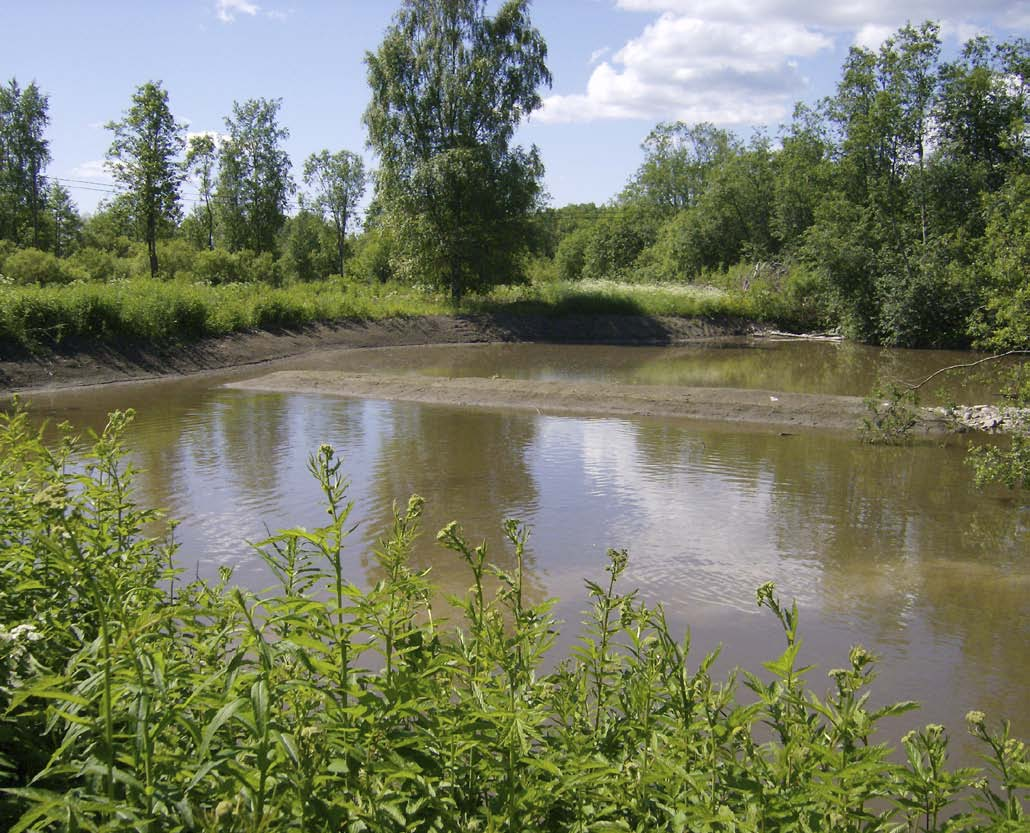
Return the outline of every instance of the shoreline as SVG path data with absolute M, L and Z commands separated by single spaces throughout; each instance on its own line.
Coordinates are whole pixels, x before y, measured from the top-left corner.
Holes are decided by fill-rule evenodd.
M 448 316 L 395 317 L 371 320 L 354 319 L 316 324 L 292 330 L 243 332 L 177 345 L 164 346 L 123 344 L 72 343 L 42 355 L 8 352 L 0 345 L 0 392 L 4 395 L 196 375 L 265 363 L 326 349 L 392 347 L 442 344 L 533 343 L 667 346 L 711 339 L 756 334 L 761 330 L 752 321 L 633 315 L 584 315 L 552 316 L 497 313 Z

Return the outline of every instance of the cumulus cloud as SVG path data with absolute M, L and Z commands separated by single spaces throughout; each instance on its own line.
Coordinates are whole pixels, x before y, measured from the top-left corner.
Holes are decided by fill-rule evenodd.
M 597 63 L 611 51 L 610 46 L 604 46 L 604 47 L 594 50 L 591 54 L 588 62 L 591 66 Z
M 216 0 L 215 9 L 216 15 L 221 22 L 226 23 L 231 23 L 236 19 L 237 15 L 244 14 L 250 16 L 256 15 L 261 8 L 248 0 Z
M 617 8 L 654 15 L 642 33 L 594 68 L 585 91 L 549 96 L 535 118 L 550 123 L 629 118 L 657 120 L 711 121 L 728 125 L 772 124 L 788 115 L 794 102 L 805 95 L 807 81 L 801 67 L 821 52 L 850 43 L 875 49 L 902 24 L 933 19 L 941 22 L 944 35 L 960 40 L 991 26 L 1018 30 L 1018 22 L 1027 18 L 1029 3 L 1013 3 L 1009 0 L 978 0 L 974 7 L 966 0 L 868 0 L 864 2 L 830 3 L 812 0 L 614 0 Z M 609 53 L 601 48 L 591 55 L 591 66 Z
M 617 0 L 616 5 L 623 10 L 658 13 L 671 13 L 713 20 L 754 21 L 757 25 L 771 20 L 788 21 L 814 26 L 856 30 L 868 24 L 879 24 L 896 27 L 908 21 L 919 22 L 926 19 L 943 20 L 958 20 L 966 18 L 972 13 L 985 20 L 997 20 L 1004 25 L 1004 19 L 1013 16 L 1015 7 L 1023 6 L 1023 15 L 1027 13 L 1025 3 L 1008 0 L 977 0 L 975 7 L 966 0 L 866 0 L 862 2 L 833 3 L 822 0 Z
M 773 23 L 761 27 L 743 23 L 710 21 L 666 12 L 591 74 L 585 94 L 549 96 L 537 118 L 545 122 L 564 122 L 606 118 L 676 119 L 737 124 L 762 124 L 779 118 L 805 83 L 794 59 L 811 56 L 834 45 L 831 37 L 794 23 Z
M 868 50 L 877 51 L 886 39 L 896 31 L 896 27 L 882 24 L 869 23 L 862 26 L 855 35 L 853 44 Z

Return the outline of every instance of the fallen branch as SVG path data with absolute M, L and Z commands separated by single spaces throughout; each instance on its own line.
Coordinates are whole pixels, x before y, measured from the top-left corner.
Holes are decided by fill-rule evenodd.
M 903 384 L 910 390 L 917 390 L 936 377 L 946 372 L 959 369 L 969 369 L 993 361 L 1016 355 L 1030 355 L 1030 350 L 1012 350 L 1002 354 L 989 356 L 971 363 L 967 363 L 957 364 L 941 368 L 936 371 L 921 381 L 915 384 L 899 380 Z

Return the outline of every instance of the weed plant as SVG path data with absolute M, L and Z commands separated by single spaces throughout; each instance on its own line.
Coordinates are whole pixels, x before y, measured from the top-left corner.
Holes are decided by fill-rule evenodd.
M 738 672 L 721 681 L 712 674 L 716 653 L 694 660 L 689 639 L 672 634 L 662 611 L 621 588 L 627 554 L 610 551 L 604 581 L 587 583 L 591 602 L 580 640 L 555 671 L 543 670 L 558 627 L 548 603 L 531 604 L 522 590 L 526 528 L 513 521 L 504 526 L 515 564 L 509 572 L 492 567 L 487 547 L 470 543 L 455 523 L 438 533 L 439 544 L 468 567 L 471 589 L 440 612 L 427 574 L 408 564 L 423 504 L 412 497 L 375 550 L 381 580 L 364 590 L 344 574 L 341 552 L 352 524 L 340 457 L 324 445 L 309 460 L 328 509 L 323 527 L 284 530 L 257 545 L 278 581 L 272 590 L 253 594 L 233 586 L 228 570 L 216 582 L 185 582 L 172 566 L 174 547 L 143 535 L 156 513 L 136 507 L 131 498 L 133 471 L 124 461 L 123 436 L 133 414 L 113 413 L 106 429 L 83 450 L 66 427 L 57 442 L 46 443 L 19 406 L 0 422 L 0 825 L 12 831 L 305 831 L 1025 831 L 1024 801 L 1030 782 L 1027 748 L 1006 727 L 971 712 L 968 729 L 983 743 L 986 770 L 947 769 L 948 733 L 934 725 L 901 738 L 905 761 L 893 763 L 879 723 L 915 705 L 869 706 L 874 657 L 855 646 L 843 668 L 831 670 L 829 694 L 817 696 L 811 668 L 800 663 L 799 613 L 765 584 L 756 596 L 784 630 L 785 650 L 758 673 Z

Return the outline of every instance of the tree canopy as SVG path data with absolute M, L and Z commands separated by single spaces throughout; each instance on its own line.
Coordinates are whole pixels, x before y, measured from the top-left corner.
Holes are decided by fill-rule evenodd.
M 367 180 L 363 159 L 357 154 L 346 150 L 332 154 L 327 149 L 309 156 L 304 165 L 304 182 L 316 190 L 311 205 L 318 213 L 331 219 L 336 233 L 338 275 L 344 275 L 344 260 L 348 223 L 356 213 L 358 203 L 365 191 Z
M 429 282 L 446 287 L 456 299 L 467 291 L 520 276 L 519 256 L 527 246 L 530 213 L 539 203 L 543 168 L 536 148 L 510 147 L 517 124 L 541 105 L 539 86 L 550 83 L 546 44 L 528 17 L 528 0 L 507 0 L 492 18 L 486 14 L 486 0 L 405 0 L 377 52 L 366 55 L 372 99 L 365 113 L 370 145 L 380 157 L 376 194 L 387 222 L 404 227 L 403 250 L 407 263 Z
M 233 104 L 232 115 L 224 119 L 228 135 L 222 144 L 219 159 L 219 174 L 216 198 L 226 246 L 231 251 L 250 249 L 256 252 L 276 252 L 276 237 L 286 222 L 285 212 L 295 188 L 291 175 L 292 162 L 282 145 L 289 137 L 289 131 L 277 121 L 282 99 L 269 100 L 262 98 Z
M 108 154 L 107 166 L 113 176 L 126 190 L 125 196 L 130 213 L 148 250 L 151 276 L 157 276 L 158 270 L 157 238 L 173 230 L 181 217 L 179 187 L 184 176 L 179 157 L 185 146 L 184 127 L 175 121 L 169 108 L 168 95 L 159 82 L 148 82 L 137 88 L 132 98 L 132 104 L 121 121 L 108 123 L 107 127 L 114 135 Z
M 19 244 L 39 245 L 41 212 L 44 204 L 46 184 L 44 172 L 50 160 L 49 143 L 44 135 L 49 122 L 48 99 L 33 82 L 23 89 L 13 77 L 6 86 L 0 86 L 0 239 L 7 239 Z

